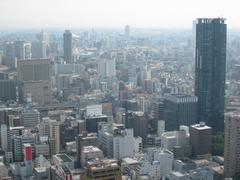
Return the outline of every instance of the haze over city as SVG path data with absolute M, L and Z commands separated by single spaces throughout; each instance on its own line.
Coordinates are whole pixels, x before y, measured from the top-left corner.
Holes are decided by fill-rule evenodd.
M 87 0 L 0 0 L 0 180 L 240 180 L 240 13 L 237 1 L 227 0 Z
M 230 28 L 240 28 L 239 22 L 240 14 L 239 7 L 236 0 L 120 0 L 122 1 L 116 0 L 1 0 L 0 5 L 1 9 L 0 24 L 0 29 L 8 29 L 47 28 L 76 28 L 119 27 L 129 24 L 133 27 L 156 28 L 192 28 L 192 20 L 198 17 L 223 17 L 227 19 L 229 29 Z

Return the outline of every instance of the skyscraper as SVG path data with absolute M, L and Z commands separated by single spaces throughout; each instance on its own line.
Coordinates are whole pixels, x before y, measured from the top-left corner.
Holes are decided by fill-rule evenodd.
M 224 139 L 225 137 L 224 148 L 224 166 L 225 176 L 227 177 L 231 177 L 237 173 L 240 173 L 240 155 L 239 157 L 240 151 L 240 136 L 239 138 L 240 130 L 240 112 L 230 112 L 225 115 L 225 132 Z
M 63 35 L 64 45 L 63 43 L 64 48 L 63 46 L 64 50 L 64 61 L 66 61 L 68 63 L 72 63 L 72 34 L 70 30 L 66 30 L 64 34 Z
M 196 46 L 195 79 L 195 94 L 198 98 L 198 121 L 204 121 L 213 128 L 213 131 L 222 131 L 224 126 L 224 106 L 225 84 L 226 60 L 226 35 L 227 27 L 225 23 L 225 19 L 221 18 L 216 18 L 210 19 L 206 18 L 199 18 L 196 27 Z
M 124 28 L 126 38 L 127 37 L 129 37 L 130 33 L 130 26 L 128 25 L 127 24 Z

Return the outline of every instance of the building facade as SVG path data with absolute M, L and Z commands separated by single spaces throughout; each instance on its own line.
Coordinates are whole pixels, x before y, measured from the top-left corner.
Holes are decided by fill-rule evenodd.
M 239 173 L 240 173 L 240 112 L 230 112 L 232 113 L 227 113 L 225 116 L 225 134 L 224 139 L 225 137 L 224 148 L 224 169 L 226 177 L 232 177 L 234 174 Z
M 225 19 L 222 18 L 204 19 L 199 18 L 196 27 L 196 51 L 195 74 L 195 94 L 198 98 L 198 121 L 205 121 L 208 125 L 212 127 L 214 131 L 223 131 L 224 123 L 224 107 L 225 85 L 226 63 L 226 38 L 227 26 L 225 23 Z

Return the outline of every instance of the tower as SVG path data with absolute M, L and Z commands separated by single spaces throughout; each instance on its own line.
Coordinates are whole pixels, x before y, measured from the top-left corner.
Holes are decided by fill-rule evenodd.
M 72 34 L 70 30 L 66 30 L 64 34 L 63 35 L 63 39 L 64 43 L 63 41 L 64 45 L 63 43 L 64 53 L 64 61 L 66 61 L 68 63 L 72 63 Z
M 124 28 L 126 38 L 127 37 L 129 37 L 130 33 L 130 26 L 128 25 L 127 24 Z
M 224 121 L 224 106 L 225 84 L 226 60 L 226 35 L 227 27 L 225 23 L 225 19 L 221 18 L 199 18 L 196 27 L 196 34 L 195 75 L 195 94 L 198 98 L 198 121 L 204 121 L 213 128 L 213 131 L 223 131 Z

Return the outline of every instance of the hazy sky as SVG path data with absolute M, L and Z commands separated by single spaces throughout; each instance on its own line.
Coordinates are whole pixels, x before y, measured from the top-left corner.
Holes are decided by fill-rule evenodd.
M 0 0 L 0 29 L 13 28 L 40 28 L 59 27 L 63 28 L 94 27 L 121 27 L 127 24 L 133 27 L 159 28 L 191 28 L 192 24 L 192 20 L 198 17 L 222 17 L 227 18 L 228 27 L 233 28 L 240 27 L 240 2 L 237 0 Z

